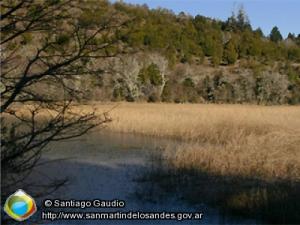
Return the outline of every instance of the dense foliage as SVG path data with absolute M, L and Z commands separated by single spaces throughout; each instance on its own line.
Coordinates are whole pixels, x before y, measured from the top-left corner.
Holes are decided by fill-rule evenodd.
M 176 62 L 192 62 L 195 60 L 202 62 L 204 56 L 210 57 L 211 63 L 217 65 L 224 63 L 229 64 L 233 63 L 238 59 L 242 59 L 255 58 L 260 61 L 277 60 L 287 60 L 300 61 L 299 53 L 300 51 L 300 36 L 296 37 L 292 33 L 285 42 L 277 26 L 271 30 L 269 37 L 265 37 L 260 29 L 253 30 L 244 10 L 240 9 L 237 13 L 232 15 L 226 22 L 208 18 L 198 15 L 194 17 L 181 13 L 177 15 L 165 9 L 149 9 L 145 6 L 130 5 L 122 3 L 117 3 L 113 6 L 119 10 L 128 14 L 135 18 L 132 22 L 130 27 L 132 32 L 125 34 L 120 34 L 122 40 L 129 43 L 134 47 L 141 47 L 149 49 L 162 51 L 168 58 L 172 65 Z
M 284 40 L 278 27 L 274 26 L 269 35 L 264 35 L 261 29 L 253 29 L 246 13 L 242 8 L 232 15 L 225 21 L 208 18 L 200 15 L 192 16 L 182 13 L 176 14 L 169 10 L 160 8 L 156 9 L 150 9 L 145 5 L 132 5 L 121 2 L 112 3 L 104 0 L 100 1 L 89 1 L 81 7 L 82 13 L 79 17 L 74 14 L 73 20 L 78 20 L 78 25 L 83 28 L 92 30 L 105 25 L 109 19 L 103 16 L 109 14 L 116 19 L 126 18 L 126 23 L 119 25 L 115 31 L 104 31 L 103 35 L 91 40 L 91 45 L 103 48 L 102 53 L 112 58 L 121 50 L 122 55 L 119 60 L 109 60 L 96 56 L 92 60 L 82 59 L 78 65 L 78 71 L 84 71 L 88 68 L 94 70 L 97 78 L 85 79 L 81 76 L 74 84 L 77 90 L 83 90 L 83 94 L 79 96 L 79 100 L 92 100 L 135 101 L 146 101 L 153 102 L 157 101 L 176 102 L 250 103 L 269 104 L 300 104 L 300 35 L 290 34 Z M 62 50 L 64 46 L 70 45 L 70 38 L 67 31 L 56 36 L 56 45 Z M 35 37 L 30 33 L 23 33 L 21 45 L 27 49 L 35 45 Z M 54 89 L 52 93 L 49 88 L 46 94 L 52 97 L 57 95 L 62 96 Z M 112 42 L 106 46 L 100 44 L 108 41 Z M 110 76 L 106 76 L 105 71 L 110 71 Z M 13 49 L 17 46 L 12 45 L 7 47 Z M 44 90 L 35 89 L 40 93 Z
M 138 73 L 131 72 L 132 79 L 136 83 L 133 89 L 128 82 L 119 82 L 114 90 L 113 100 L 128 100 L 132 101 L 141 100 L 152 101 L 179 102 L 251 103 L 268 104 L 296 104 L 300 102 L 300 71 L 299 67 L 300 57 L 300 35 L 290 34 L 284 40 L 277 26 L 271 30 L 269 35 L 265 36 L 260 28 L 254 30 L 251 25 L 246 13 L 242 8 L 224 21 L 209 18 L 199 15 L 193 17 L 182 12 L 177 15 L 166 9 L 150 9 L 145 5 L 132 5 L 119 2 L 112 5 L 115 9 L 133 18 L 126 29 L 118 34 L 121 40 L 126 43 L 138 52 L 149 54 L 155 52 L 166 58 L 168 63 L 168 71 L 164 70 L 149 58 L 145 62 L 141 59 L 137 59 L 138 63 Z M 211 68 L 207 74 L 203 73 L 199 74 L 198 70 L 205 70 L 205 68 Z

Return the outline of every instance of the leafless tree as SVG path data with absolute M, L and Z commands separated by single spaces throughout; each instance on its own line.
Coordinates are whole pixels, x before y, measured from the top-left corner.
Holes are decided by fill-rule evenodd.
M 2 177 L 1 192 L 3 200 L 23 181 L 37 164 L 45 147 L 52 142 L 81 136 L 96 126 L 101 126 L 111 120 L 105 113 L 99 116 L 93 111 L 85 113 L 81 112 L 74 107 L 74 103 L 83 93 L 75 84 L 78 79 L 82 79 L 87 76 L 99 76 L 106 72 L 99 66 L 105 59 L 122 54 L 127 48 L 119 41 L 118 33 L 125 29 L 129 18 L 117 11 L 106 1 L 54 0 L 2 0 L 1 5 L 1 138 L 1 159 Z M 59 182 L 55 181 L 52 187 L 56 188 L 65 181 Z

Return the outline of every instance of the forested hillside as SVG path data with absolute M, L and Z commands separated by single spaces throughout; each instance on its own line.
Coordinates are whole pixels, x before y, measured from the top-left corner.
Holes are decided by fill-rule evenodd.
M 138 6 L 126 5 L 122 3 L 116 3 L 115 6 L 117 10 L 124 12 L 134 18 L 129 27 L 131 30 L 130 34 L 119 34 L 123 41 L 129 43 L 132 47 L 141 48 L 152 50 L 157 50 L 165 55 L 168 59 L 171 66 L 179 62 L 184 63 L 203 63 L 205 57 L 209 57 L 211 65 L 228 65 L 236 63 L 237 60 L 254 58 L 262 63 L 274 62 L 280 60 L 288 60 L 296 62 L 300 60 L 300 34 L 297 38 L 293 33 L 289 35 L 288 39 L 284 40 L 280 32 L 276 26 L 271 31 L 270 36 L 265 37 L 260 29 L 253 30 L 245 11 L 242 8 L 225 21 L 214 20 L 200 15 L 193 17 L 181 12 L 178 16 L 166 9 L 149 10 L 146 6 Z
M 105 47 L 105 52 L 110 56 L 118 53 L 118 57 L 94 58 L 92 65 L 100 65 L 110 71 L 109 73 L 99 73 L 97 78 L 93 77 L 88 80 L 79 78 L 74 84 L 79 89 L 84 90 L 84 94 L 78 98 L 89 100 L 122 101 L 175 102 L 180 103 L 189 102 L 274 104 L 300 104 L 300 34 L 290 34 L 284 39 L 276 26 L 271 30 L 269 35 L 264 35 L 261 29 L 253 29 L 245 11 L 241 8 L 225 21 L 218 20 L 198 15 L 194 17 L 183 13 L 177 15 L 166 9 L 150 9 L 145 5 L 141 6 L 127 4 L 119 2 L 113 4 L 108 1 L 87 1 L 79 6 L 82 13 L 78 14 L 74 13 L 74 19 L 83 27 L 95 27 L 102 25 L 111 17 L 122 18 L 126 21 L 122 26 L 113 33 L 113 38 L 118 44 Z M 22 45 L 27 49 L 35 45 L 35 38 L 30 34 L 26 33 L 21 41 Z M 57 37 L 58 43 L 62 46 L 68 44 L 68 32 L 62 32 L 61 36 Z M 95 41 L 96 45 L 98 40 L 100 45 L 106 38 L 111 40 L 111 33 Z M 48 94 L 57 94 L 55 88 L 49 87 Z M 12 49 L 16 46 L 8 46 Z
M 253 30 L 246 13 L 242 8 L 225 21 L 214 20 L 200 15 L 194 17 L 181 13 L 177 15 L 166 9 L 159 9 L 151 10 L 146 6 L 138 6 L 121 3 L 116 3 L 113 7 L 133 18 L 125 32 L 119 34 L 122 41 L 129 44 L 136 51 L 151 54 L 155 53 L 164 57 L 167 62 L 167 69 L 162 66 L 162 60 L 143 62 L 145 60 L 136 58 L 137 64 L 142 64 L 139 72 L 131 74 L 132 79 L 136 80 L 134 87 L 121 78 L 116 82 L 112 98 L 116 100 L 126 99 L 132 101 L 141 99 L 149 101 L 188 102 L 221 102 L 240 103 L 245 102 L 275 104 L 287 103 L 294 104 L 300 102 L 300 70 L 299 66 L 300 58 L 300 35 L 289 34 L 288 38 L 284 39 L 275 25 L 269 36 L 265 36 L 260 29 Z

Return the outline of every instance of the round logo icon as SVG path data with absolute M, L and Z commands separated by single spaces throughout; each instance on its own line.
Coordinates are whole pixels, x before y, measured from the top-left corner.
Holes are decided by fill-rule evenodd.
M 4 210 L 7 214 L 9 216 L 14 219 L 18 221 L 23 221 L 27 219 L 35 213 L 37 209 L 35 201 L 32 197 L 22 190 L 20 189 L 13 194 L 8 197 L 5 203 Z

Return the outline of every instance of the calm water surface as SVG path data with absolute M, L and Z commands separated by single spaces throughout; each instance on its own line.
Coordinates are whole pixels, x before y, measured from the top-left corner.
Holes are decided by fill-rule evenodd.
M 200 212 L 204 213 L 204 218 L 199 221 L 136 221 L 62 221 L 47 222 L 47 224 L 155 224 L 252 224 L 256 222 L 222 215 L 215 209 L 210 208 L 202 204 L 190 206 L 181 201 L 177 196 L 155 199 L 145 199 L 136 194 L 138 189 L 139 193 L 143 187 L 138 179 L 144 173 L 151 168 L 152 155 L 159 151 L 159 147 L 177 143 L 166 139 L 158 139 L 131 134 L 107 133 L 98 133 L 94 132 L 90 134 L 74 140 L 57 143 L 51 146 L 51 150 L 46 153 L 42 159 L 46 161 L 53 160 L 53 162 L 40 166 L 34 174 L 35 178 L 43 180 L 45 177 L 68 178 L 68 184 L 48 197 L 50 198 L 71 199 L 101 199 L 105 200 L 120 199 L 126 201 L 126 207 L 121 210 L 128 211 L 132 211 L 157 212 L 164 211 Z M 103 209 L 85 209 L 88 211 L 103 211 Z M 37 202 L 40 206 L 42 200 Z

